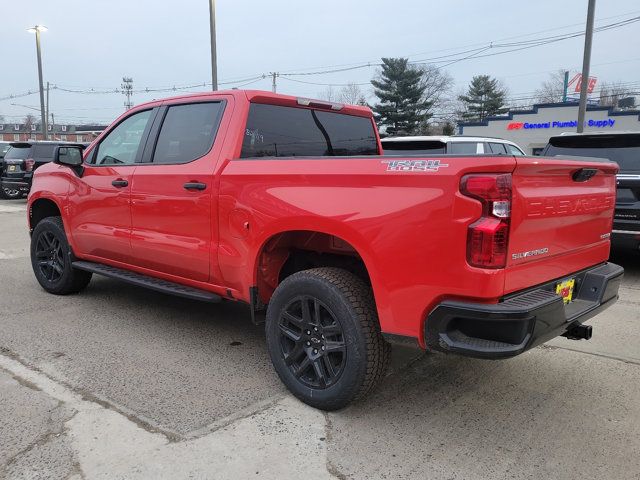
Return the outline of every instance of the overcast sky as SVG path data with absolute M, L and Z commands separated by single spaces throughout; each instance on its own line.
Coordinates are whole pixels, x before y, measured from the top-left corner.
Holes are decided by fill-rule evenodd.
M 295 1 L 291 0 L 217 0 L 218 76 L 223 88 L 242 85 L 237 82 L 273 72 L 312 72 L 377 61 L 384 56 L 403 56 L 418 60 L 470 50 L 480 56 L 501 50 L 472 51 L 486 45 L 527 40 L 578 31 L 584 28 L 587 0 L 492 1 L 352 0 Z M 208 0 L 153 1 L 149 0 L 1 0 L 0 46 L 0 98 L 36 89 L 38 84 L 34 35 L 24 29 L 39 22 L 50 29 L 42 34 L 44 80 L 68 90 L 102 90 L 119 88 L 123 75 L 133 77 L 135 89 L 191 85 L 210 81 Z M 445 67 L 455 80 L 454 92 L 464 88 L 474 74 L 491 74 L 507 84 L 512 98 L 530 95 L 551 72 L 560 69 L 577 70 L 581 69 L 584 36 L 516 52 L 461 61 Z M 640 91 L 640 22 L 594 34 L 592 73 L 600 80 L 633 82 Z M 49 100 L 57 122 L 82 123 L 91 121 L 110 122 L 124 110 L 122 93 L 96 94 L 71 93 L 53 89 Z M 292 81 L 339 84 L 368 82 L 376 72 L 376 66 L 335 73 L 278 78 L 278 92 L 315 97 L 327 86 Z M 599 0 L 596 9 L 596 27 L 640 15 L 639 0 Z M 7 122 L 19 121 L 32 110 L 11 103 L 39 107 L 38 94 L 0 101 L 0 112 Z M 136 93 L 133 98 L 135 104 L 151 99 L 172 96 L 172 92 Z M 245 88 L 271 89 L 271 78 L 257 80 Z M 205 87 L 196 87 L 189 91 L 202 91 Z M 368 94 L 371 87 L 363 85 Z

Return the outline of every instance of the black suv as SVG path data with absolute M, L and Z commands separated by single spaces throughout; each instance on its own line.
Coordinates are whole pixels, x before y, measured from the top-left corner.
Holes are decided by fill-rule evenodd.
M 43 164 L 53 161 L 54 157 L 55 148 L 60 145 L 68 145 L 73 143 L 67 142 L 45 141 L 27 141 L 25 142 L 14 142 L 10 143 L 10 147 L 6 152 L 0 164 L 0 198 L 9 199 L 13 199 L 20 198 L 29 192 L 34 171 Z
M 609 133 L 568 134 L 552 137 L 543 152 L 543 156 L 574 156 L 601 158 L 617 162 L 620 170 L 617 176 L 617 196 L 612 235 L 613 246 L 628 247 L 638 250 L 640 246 L 640 132 L 618 132 Z

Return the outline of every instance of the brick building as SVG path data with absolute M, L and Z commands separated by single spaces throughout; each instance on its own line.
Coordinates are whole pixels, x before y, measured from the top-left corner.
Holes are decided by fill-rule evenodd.
M 101 132 L 107 127 L 104 125 L 71 125 L 67 124 L 59 125 L 48 125 L 48 132 L 49 140 L 54 140 L 84 143 L 91 142 Z M 0 123 L 0 141 L 7 141 L 12 142 L 32 140 L 43 140 L 43 136 L 41 132 L 40 124 L 10 123 Z

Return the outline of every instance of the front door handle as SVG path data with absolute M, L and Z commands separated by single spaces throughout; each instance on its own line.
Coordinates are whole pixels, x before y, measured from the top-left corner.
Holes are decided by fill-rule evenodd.
M 183 185 L 183 187 L 187 190 L 205 190 L 207 185 L 205 183 L 195 182 L 188 182 Z
M 120 188 L 128 186 L 128 181 L 126 180 L 120 179 L 116 179 L 111 182 L 114 187 Z

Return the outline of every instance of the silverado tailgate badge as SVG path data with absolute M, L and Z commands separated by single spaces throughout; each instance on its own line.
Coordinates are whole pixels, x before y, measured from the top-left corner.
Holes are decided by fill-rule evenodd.
M 440 163 L 440 160 L 436 159 L 434 160 L 384 160 L 380 162 L 387 164 L 386 172 L 437 172 L 439 168 L 447 167 L 450 165 Z
M 546 254 L 549 252 L 549 248 L 546 247 L 538 249 L 524 252 L 521 252 L 512 254 L 512 260 L 517 260 L 530 257 L 535 256 Z

